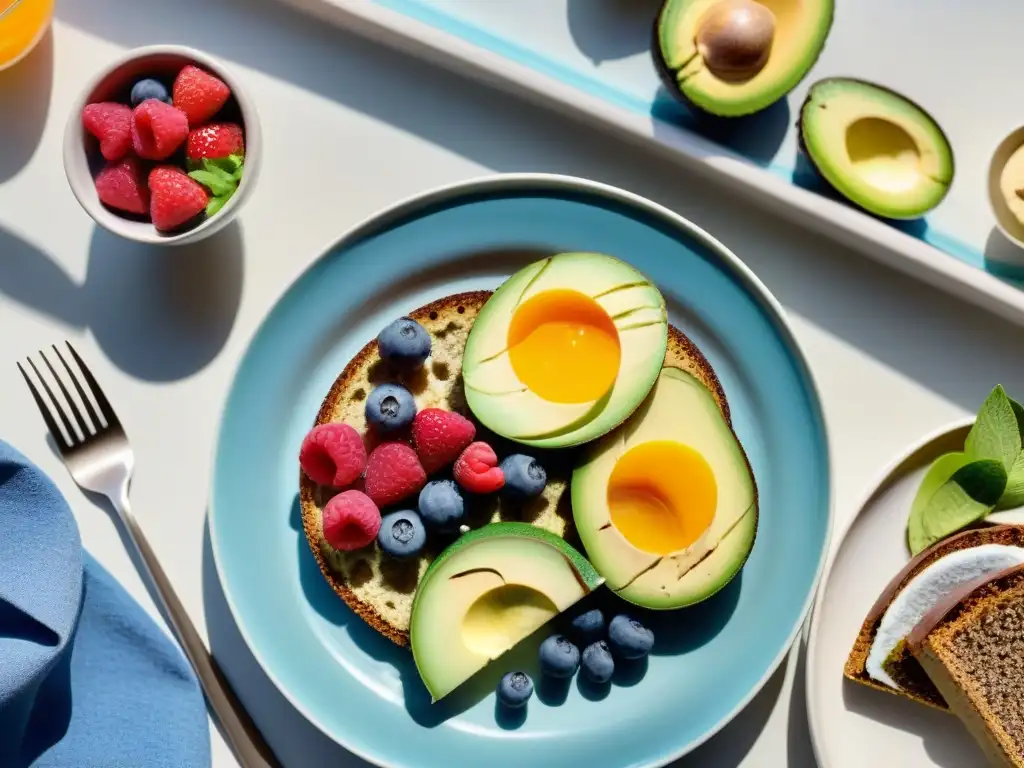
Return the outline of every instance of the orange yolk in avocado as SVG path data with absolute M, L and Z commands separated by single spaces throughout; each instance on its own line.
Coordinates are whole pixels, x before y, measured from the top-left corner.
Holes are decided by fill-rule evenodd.
M 630 449 L 619 458 L 610 476 L 607 497 L 612 525 L 636 548 L 656 555 L 667 555 L 692 545 L 712 523 L 717 503 L 717 487 L 714 474 L 706 459 L 697 451 L 681 443 L 668 440 L 655 440 L 640 444 Z
M 531 391 L 543 399 L 558 403 L 584 403 L 602 398 L 613 385 L 618 374 L 621 355 L 618 333 L 610 316 L 598 303 L 581 292 L 565 289 L 542 291 L 521 304 L 513 316 L 508 335 L 510 362 L 519 380 Z

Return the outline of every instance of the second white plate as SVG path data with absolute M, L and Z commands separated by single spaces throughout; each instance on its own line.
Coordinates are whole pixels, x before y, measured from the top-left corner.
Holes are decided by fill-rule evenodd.
M 867 765 L 954 768 L 986 765 L 984 755 L 964 728 L 952 715 L 848 681 L 843 676 L 843 667 L 865 616 L 887 583 L 910 559 L 905 542 L 906 522 L 914 495 L 929 464 L 943 452 L 961 450 L 973 418 L 930 435 L 894 461 L 864 501 L 835 551 L 819 592 L 810 628 L 807 662 L 807 707 L 813 745 L 820 768 L 862 768 Z

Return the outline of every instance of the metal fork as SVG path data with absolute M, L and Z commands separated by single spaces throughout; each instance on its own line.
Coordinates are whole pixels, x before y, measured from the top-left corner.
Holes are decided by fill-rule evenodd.
M 28 386 L 50 433 L 72 477 L 81 488 L 107 497 L 111 502 L 150 580 L 173 631 L 197 675 L 208 703 L 220 725 L 227 742 L 244 768 L 265 768 L 279 764 L 232 690 L 195 628 L 132 513 L 129 502 L 129 488 L 134 466 L 134 454 L 121 423 L 93 375 L 69 342 L 65 342 L 80 372 L 76 374 L 55 345 L 53 351 L 65 370 L 87 415 L 86 419 L 51 362 L 43 352 L 39 354 L 64 399 L 59 399 L 31 357 L 26 360 L 41 385 L 40 390 L 19 361 L 18 367 Z

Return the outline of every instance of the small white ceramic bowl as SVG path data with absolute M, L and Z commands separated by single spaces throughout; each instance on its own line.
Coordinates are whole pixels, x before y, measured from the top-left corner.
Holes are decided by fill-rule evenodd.
M 159 45 L 128 50 L 92 79 L 72 106 L 64 136 L 63 158 L 66 175 L 72 191 L 83 208 L 99 225 L 124 238 L 142 243 L 162 245 L 178 245 L 196 242 L 222 229 L 233 220 L 252 193 L 258 178 L 262 157 L 262 140 L 260 123 L 255 104 L 240 81 L 218 60 L 197 50 L 182 46 Z M 122 217 L 101 203 L 95 189 L 93 170 L 103 159 L 98 153 L 98 144 L 82 127 L 81 112 L 87 104 L 114 99 L 125 100 L 133 82 L 148 76 L 161 77 L 170 84 L 178 71 L 187 64 L 193 64 L 214 74 L 228 85 L 239 108 L 245 136 L 245 166 L 237 191 L 222 209 L 209 219 L 187 231 L 163 235 L 150 223 Z
M 1006 136 L 995 149 L 989 165 L 987 184 L 988 200 L 998 229 L 1008 240 L 1019 248 L 1024 249 L 1024 226 L 1015 218 L 1001 193 L 1000 184 L 1002 172 L 1011 156 L 1024 144 L 1024 126 L 1015 129 Z

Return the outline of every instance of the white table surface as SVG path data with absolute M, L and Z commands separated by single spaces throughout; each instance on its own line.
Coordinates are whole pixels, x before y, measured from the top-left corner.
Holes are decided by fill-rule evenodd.
M 1024 331 L 729 197 L 641 150 L 612 142 L 588 126 L 571 122 L 317 23 L 269 0 L 59 0 L 54 30 L 31 57 L 0 77 L 0 362 L 0 433 L 49 471 L 73 504 L 86 546 L 156 615 L 106 512 L 83 498 L 49 447 L 14 361 L 54 342 L 70 338 L 89 361 L 124 421 L 139 458 L 132 499 L 142 524 L 195 622 L 206 630 L 218 658 L 286 767 L 365 765 L 322 736 L 286 703 L 259 668 L 238 634 L 217 582 L 204 529 L 210 464 L 220 408 L 239 357 L 259 320 L 287 284 L 347 227 L 395 200 L 439 185 L 494 172 L 547 171 L 587 177 L 618 185 L 668 206 L 710 231 L 746 261 L 783 303 L 819 382 L 832 440 L 837 530 L 842 530 L 863 490 L 894 454 L 926 432 L 974 411 L 995 383 L 1024 391 Z M 182 250 L 146 250 L 100 231 L 78 206 L 65 183 L 59 149 L 69 103 L 95 70 L 124 48 L 162 42 L 190 44 L 227 59 L 249 86 L 262 115 L 266 152 L 260 185 L 237 224 L 207 243 Z M 807 733 L 800 665 L 793 655 L 753 701 L 722 733 L 677 766 L 814 766 Z M 236 764 L 218 736 L 212 735 L 217 768 Z

